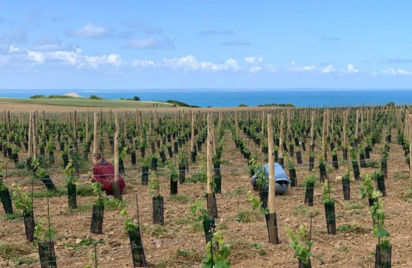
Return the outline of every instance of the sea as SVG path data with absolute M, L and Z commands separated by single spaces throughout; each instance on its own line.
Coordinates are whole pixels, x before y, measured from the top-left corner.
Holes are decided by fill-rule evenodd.
M 241 105 L 254 106 L 268 104 L 292 104 L 297 107 L 323 107 L 377 105 L 386 104 L 390 102 L 397 104 L 412 104 L 412 88 L 410 89 L 185 89 L 179 90 L 175 89 L 127 90 L 117 89 L 119 90 L 77 89 L 37 90 L 0 90 L 0 97 L 27 98 L 33 95 L 59 95 L 74 92 L 83 97 L 88 97 L 93 94 L 106 99 L 132 98 L 137 95 L 141 100 L 153 100 L 157 101 L 176 100 L 192 105 L 203 107 L 235 107 Z

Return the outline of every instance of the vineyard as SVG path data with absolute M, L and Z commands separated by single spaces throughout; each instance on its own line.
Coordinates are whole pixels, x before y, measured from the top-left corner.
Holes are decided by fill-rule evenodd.
M 409 153 L 412 147 L 412 119 L 407 106 L 381 106 L 338 108 L 277 108 L 271 107 L 223 109 L 147 108 L 123 110 L 119 109 L 100 111 L 95 110 L 51 111 L 4 111 L 0 117 L 0 195 L 2 203 L 0 210 L 0 267 L 249 267 L 392 267 L 412 267 L 409 234 L 412 223 L 412 188 Z M 107 196 L 98 182 L 93 182 L 93 156 L 99 152 L 114 166 L 113 195 Z M 285 194 L 275 195 L 276 170 L 273 162 L 280 163 L 292 182 Z M 119 184 L 119 177 L 123 177 L 127 187 L 122 194 Z M 262 171 L 261 166 L 269 162 L 269 177 Z M 258 187 L 251 187 L 250 178 L 256 174 Z

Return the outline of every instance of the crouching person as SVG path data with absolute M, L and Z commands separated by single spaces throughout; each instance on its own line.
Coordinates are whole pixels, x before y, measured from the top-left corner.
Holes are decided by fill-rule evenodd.
M 108 162 L 102 157 L 101 153 L 95 153 L 93 156 L 93 177 L 92 182 L 98 182 L 102 185 L 102 189 L 105 190 L 107 195 L 114 195 L 114 187 L 113 185 L 115 181 L 114 178 L 114 169 L 113 165 Z M 119 175 L 118 178 L 119 189 L 121 194 L 123 194 L 125 186 L 125 182 L 122 176 Z
M 275 168 L 275 191 L 277 195 L 281 195 L 285 193 L 288 189 L 288 187 L 291 182 L 281 165 L 275 162 L 274 164 Z M 256 174 L 254 174 L 250 180 L 254 190 L 256 190 L 256 191 L 260 189 L 260 191 L 268 190 L 268 182 L 266 182 L 266 185 L 258 185 L 258 181 L 259 174 L 266 175 L 264 176 L 269 177 L 269 169 L 268 164 L 264 164 L 258 171 Z

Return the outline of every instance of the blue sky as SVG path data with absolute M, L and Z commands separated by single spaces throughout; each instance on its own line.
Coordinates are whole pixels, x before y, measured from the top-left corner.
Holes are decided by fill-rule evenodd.
M 186 88 L 412 88 L 412 41 L 410 12 L 412 8 L 412 1 L 302 1 L 265 1 L 227 0 L 221 1 L 183 0 L 73 1 L 22 1 L 0 1 L 0 89 L 121 89 Z

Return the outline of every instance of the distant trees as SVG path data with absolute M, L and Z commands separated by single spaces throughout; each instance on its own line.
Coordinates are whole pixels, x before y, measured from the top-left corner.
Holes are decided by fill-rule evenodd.
M 34 95 L 29 98 L 31 99 L 42 99 L 47 97 L 43 95 L 42 95 Z
M 90 99 L 97 100 L 101 100 L 104 99 L 96 95 L 92 95 L 88 98 Z

